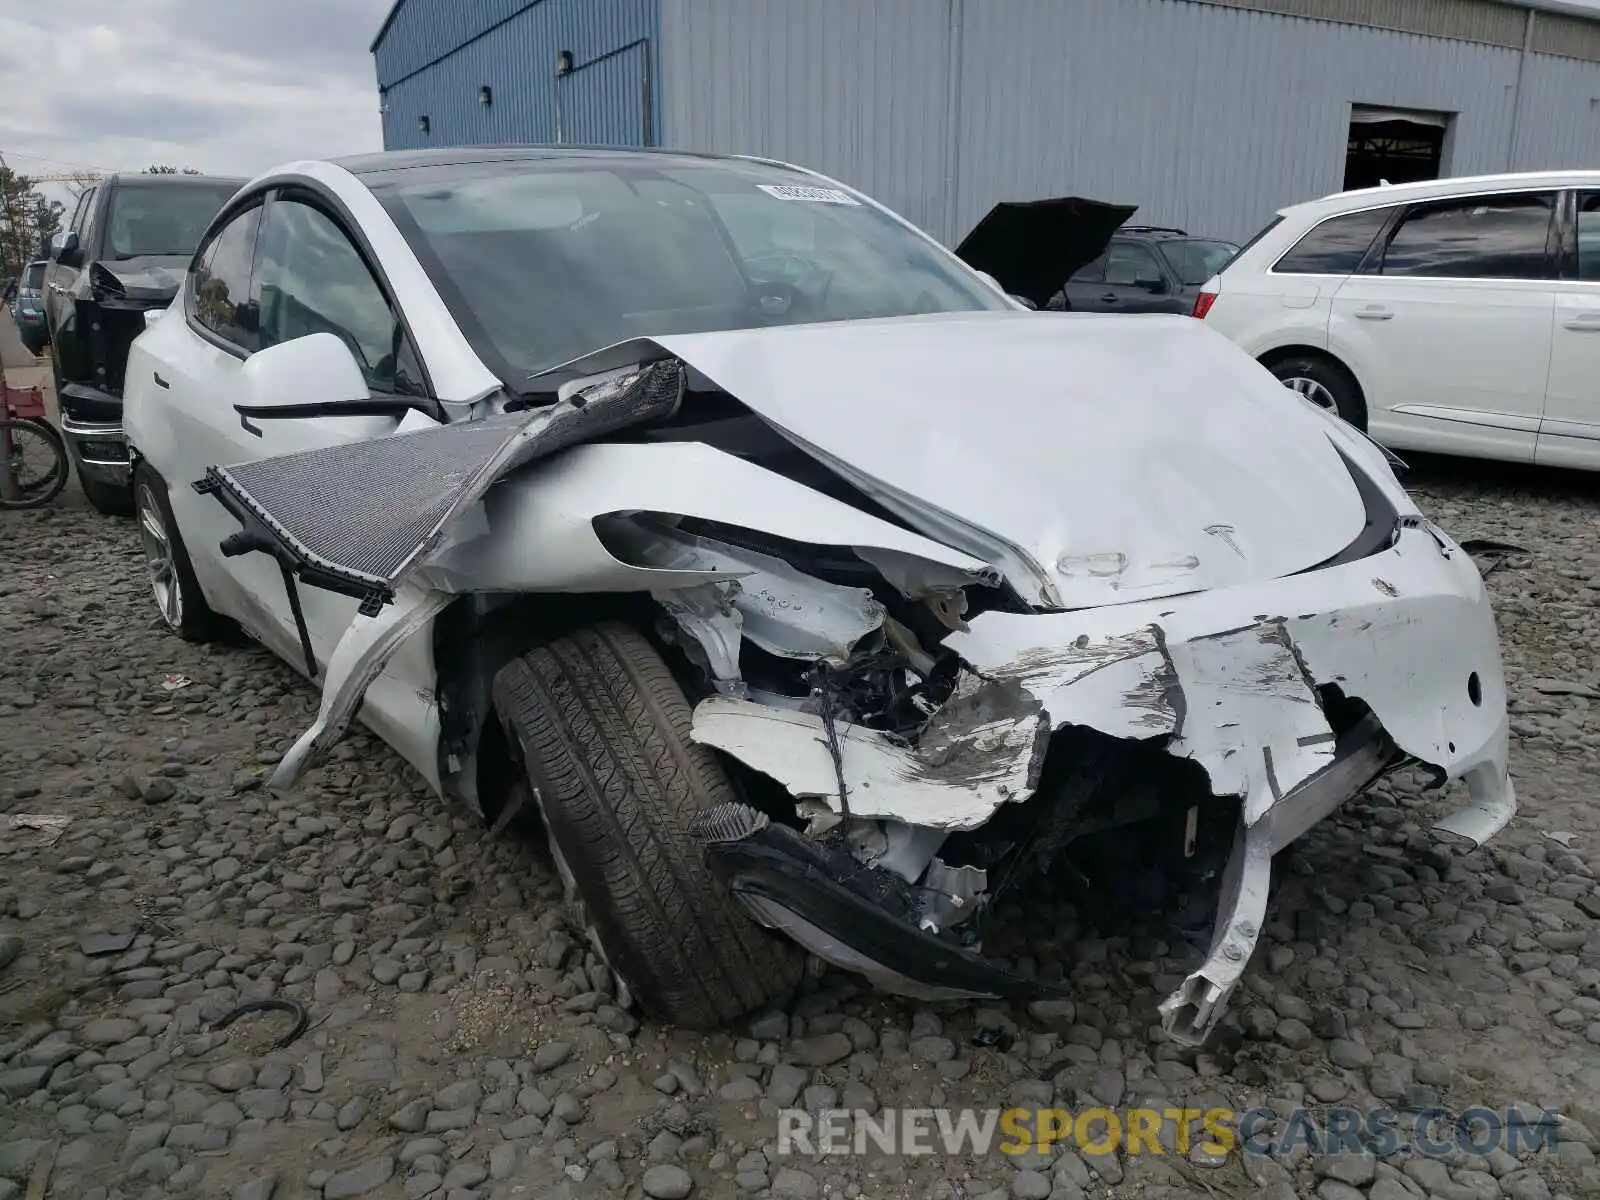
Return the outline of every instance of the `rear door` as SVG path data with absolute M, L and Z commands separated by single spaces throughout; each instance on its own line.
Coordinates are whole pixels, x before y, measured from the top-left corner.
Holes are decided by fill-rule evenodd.
M 1172 289 L 1151 247 L 1141 242 L 1114 240 L 1103 255 L 1075 274 L 1067 284 L 1067 296 L 1073 310 L 1108 312 L 1154 312 L 1167 310 Z
M 222 541 L 238 530 L 238 524 L 212 499 L 196 494 L 191 485 L 214 463 L 239 461 L 256 456 L 231 405 L 240 393 L 240 368 L 258 345 L 255 316 L 250 304 L 251 278 L 264 203 L 260 197 L 211 232 L 198 251 L 183 293 L 161 321 L 185 320 L 186 327 L 178 337 L 160 339 L 169 349 L 161 361 L 133 359 L 152 373 L 149 379 L 130 378 L 127 385 L 159 398 L 168 436 L 139 448 L 168 482 L 170 503 L 202 589 L 212 607 L 238 620 L 250 633 L 283 655 L 294 651 L 276 636 L 271 600 L 284 588 L 273 562 L 259 554 L 223 561 L 217 550 Z
M 1543 465 L 1600 470 L 1600 190 L 1567 197 L 1572 208 L 1571 237 L 1563 242 L 1560 278 L 1555 284 L 1552 348 L 1545 405 L 1534 458 Z
M 1410 205 L 1368 255 L 1359 273 L 1348 278 L 1334 296 L 1328 329 L 1328 348 L 1355 369 L 1366 397 L 1370 433 L 1381 442 L 1400 447 L 1531 461 L 1543 406 L 1551 352 L 1552 289 L 1558 192 L 1501 193 L 1432 201 Z

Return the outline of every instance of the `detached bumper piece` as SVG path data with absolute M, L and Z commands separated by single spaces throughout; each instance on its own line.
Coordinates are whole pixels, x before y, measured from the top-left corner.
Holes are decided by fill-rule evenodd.
M 672 414 L 681 400 L 684 378 L 681 364 L 666 360 L 535 409 L 210 469 L 195 490 L 216 497 L 245 527 L 221 546 L 225 556 L 259 550 L 274 554 L 304 583 L 358 598 L 369 617 L 394 600 L 396 586 L 439 543 L 451 522 L 479 499 L 498 478 L 520 465 L 641 422 Z
M 787 935 L 810 952 L 840 968 L 861 974 L 882 990 L 923 999 L 1008 998 L 1020 999 L 1067 995 L 1065 988 L 1019 975 L 918 927 L 913 890 L 891 874 L 862 866 L 845 851 L 806 838 L 786 826 L 775 825 L 754 809 L 734 802 L 703 815 L 696 830 L 706 840 L 708 863 L 762 924 Z

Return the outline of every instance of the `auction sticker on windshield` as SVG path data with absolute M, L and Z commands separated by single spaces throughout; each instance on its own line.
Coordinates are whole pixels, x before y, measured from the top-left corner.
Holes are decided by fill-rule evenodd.
M 854 206 L 859 206 L 860 202 L 841 190 L 814 186 L 760 184 L 756 186 L 762 191 L 777 198 L 818 203 Z

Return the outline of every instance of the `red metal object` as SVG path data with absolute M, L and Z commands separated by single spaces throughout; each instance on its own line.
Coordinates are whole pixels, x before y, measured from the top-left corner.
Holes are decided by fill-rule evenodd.
M 0 379 L 0 397 L 3 397 L 3 409 L 6 415 L 15 418 L 30 418 L 47 419 L 47 412 L 42 389 L 37 386 L 25 389 L 13 388 Z

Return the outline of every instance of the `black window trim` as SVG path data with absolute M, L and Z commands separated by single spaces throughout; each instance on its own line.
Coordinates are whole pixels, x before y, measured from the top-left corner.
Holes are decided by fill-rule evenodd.
M 242 361 L 248 359 L 253 351 L 218 334 L 199 320 L 193 305 L 195 275 L 207 250 L 233 222 L 253 209 L 260 209 L 264 219 L 265 207 L 274 189 L 266 188 L 236 197 L 221 210 L 208 228 L 191 259 L 182 290 L 183 310 L 188 327 L 209 344 Z M 259 245 L 260 222 L 258 218 L 255 240 L 251 248 L 251 271 L 246 286 L 247 303 L 250 287 L 254 278 L 255 260 Z
M 1548 283 L 1558 279 L 1559 255 L 1564 197 L 1572 189 L 1558 185 L 1547 187 L 1511 187 L 1420 199 L 1403 204 L 1373 240 L 1356 273 L 1376 278 L 1428 281 L 1507 283 Z M 1537 277 L 1460 275 L 1383 275 L 1382 268 L 1390 243 L 1404 222 L 1414 210 L 1442 204 L 1460 203 L 1489 198 L 1544 195 L 1553 197 L 1545 244 L 1543 274 Z
M 305 204 L 326 216 L 351 243 L 401 327 L 422 375 L 423 398 L 437 407 L 436 418 L 443 421 L 445 417 L 430 375 L 425 356 L 391 284 L 369 242 L 345 205 L 310 179 L 281 180 L 274 192 L 274 199 Z M 252 292 L 254 284 L 254 268 L 252 274 Z
M 436 419 L 443 421 L 447 418 L 434 386 L 425 356 L 391 284 L 369 242 L 346 206 L 317 182 L 304 176 L 288 176 L 270 182 L 251 192 L 237 196 L 226 205 L 208 229 L 191 262 L 184 289 L 184 310 L 189 326 L 206 341 L 244 361 L 254 352 L 229 342 L 212 332 L 195 318 L 189 303 L 190 283 L 201 256 L 219 231 L 249 207 L 260 206 L 265 221 L 267 205 L 279 199 L 289 199 L 316 208 L 331 220 L 353 245 L 402 327 L 422 375 L 423 399 L 434 405 Z M 250 289 L 253 294 L 256 267 L 260 250 L 260 223 L 252 256 Z
M 1327 214 L 1316 221 L 1295 239 L 1278 255 L 1267 269 L 1266 273 L 1284 278 L 1300 278 L 1322 276 L 1340 276 L 1363 273 L 1375 246 L 1385 242 L 1395 226 L 1397 215 L 1407 207 L 1403 202 L 1390 201 Z M 1361 261 L 1354 272 L 1311 272 L 1279 271 L 1278 266 L 1309 238 L 1325 225 L 1337 219 L 1390 209 L 1386 222 L 1379 226 Z M 1235 255 L 1235 260 L 1244 256 L 1247 245 Z
M 1556 281 L 1592 285 L 1600 280 L 1582 278 L 1579 256 L 1579 223 L 1581 198 L 1590 195 L 1600 197 L 1600 181 L 1590 186 L 1574 186 L 1564 189 L 1561 201 Z

